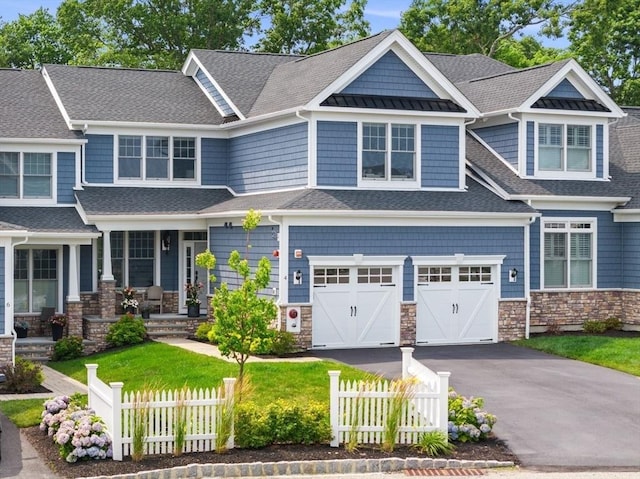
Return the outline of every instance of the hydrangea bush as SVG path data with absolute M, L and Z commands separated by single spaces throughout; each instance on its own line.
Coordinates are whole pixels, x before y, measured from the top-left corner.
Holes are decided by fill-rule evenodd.
M 104 459 L 112 456 L 111 440 L 106 432 L 106 426 L 100 417 L 96 416 L 93 410 L 80 406 L 67 396 L 59 396 L 53 399 L 45 401 L 40 430 L 45 431 L 60 448 L 60 454 L 68 462 L 72 463 L 85 459 Z
M 484 401 L 482 398 L 467 398 L 458 394 L 452 389 L 449 390 L 449 417 L 448 426 L 449 440 L 463 442 L 475 442 L 487 438 L 491 432 L 492 428 L 496 421 L 496 416 L 483 411 Z

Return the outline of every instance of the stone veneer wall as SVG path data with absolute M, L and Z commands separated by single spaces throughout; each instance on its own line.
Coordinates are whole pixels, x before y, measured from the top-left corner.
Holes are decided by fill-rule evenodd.
M 636 330 L 640 330 L 640 291 L 623 291 L 622 294 L 623 312 L 624 316 L 621 318 L 624 324 L 623 329 Z
M 97 292 L 86 292 L 80 294 L 81 301 L 83 305 L 83 315 L 90 315 L 97 316 L 100 314 L 100 310 L 99 297 Z
M 498 308 L 498 342 L 509 341 L 525 338 L 526 330 L 526 308 L 527 300 L 505 300 L 499 301 Z
M 106 349 L 108 345 L 106 341 L 106 336 L 108 333 L 110 326 L 118 320 L 114 317 L 109 319 L 85 318 L 83 321 L 83 332 L 84 338 L 90 340 L 92 344 L 85 346 L 85 354 L 91 354 Z
M 400 346 L 405 346 L 414 345 L 416 341 L 416 315 L 417 303 L 401 303 L 400 308 Z
M 305 306 L 299 306 L 301 314 L 300 323 L 300 333 L 294 333 L 294 338 L 295 336 L 297 346 L 302 349 L 310 349 L 312 346 L 312 331 L 311 327 L 312 323 L 311 318 L 312 308 L 309 304 Z M 285 306 L 280 306 L 280 320 L 279 329 L 282 331 L 286 331 L 286 308 L 294 305 L 290 304 Z
M 625 304 L 622 291 L 593 291 L 545 292 L 531 292 L 531 312 L 530 323 L 532 332 L 543 332 L 550 328 L 559 328 L 563 330 L 580 330 L 585 320 L 604 320 L 611 317 L 615 317 L 626 323 L 625 312 L 627 305 L 633 305 L 632 300 Z
M 12 345 L 13 337 L 0 337 L 0 367 L 12 363 Z

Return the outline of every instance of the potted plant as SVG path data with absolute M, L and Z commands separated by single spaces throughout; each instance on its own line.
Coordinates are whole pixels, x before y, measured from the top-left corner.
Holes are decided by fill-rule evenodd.
M 140 304 L 140 309 L 141 315 L 143 319 L 148 319 L 150 318 L 150 314 L 152 307 L 151 303 L 145 301 Z
M 56 341 L 62 338 L 64 332 L 64 328 L 68 322 L 68 316 L 65 314 L 59 313 L 61 314 L 55 314 L 49 318 L 49 322 L 51 326 L 52 332 L 52 340 Z
M 136 290 L 131 287 L 125 287 L 122 291 L 123 299 L 121 304 L 124 311 L 130 313 L 135 314 L 136 311 L 139 305 L 138 301 L 135 298 Z
M 189 283 L 190 282 L 185 284 L 186 298 L 186 302 L 188 313 L 188 317 L 199 317 L 200 313 L 200 307 L 201 301 L 198 296 L 200 292 L 204 286 L 202 282 Z
M 28 336 L 28 332 L 29 324 L 25 321 L 20 321 L 14 325 L 14 328 L 16 332 L 17 338 L 25 338 Z

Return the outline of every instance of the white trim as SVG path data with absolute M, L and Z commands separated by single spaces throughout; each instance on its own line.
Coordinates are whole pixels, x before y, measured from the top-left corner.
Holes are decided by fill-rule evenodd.
M 508 199 L 526 201 L 532 208 L 540 210 L 571 210 L 590 211 L 594 210 L 601 211 L 609 211 L 630 201 L 631 197 L 593 197 L 551 196 L 529 195 L 511 195 Z
M 454 266 L 466 265 L 481 266 L 486 265 L 495 266 L 502 265 L 506 255 L 476 255 L 454 254 L 455 255 L 441 256 L 411 256 L 411 259 L 414 266 L 449 265 L 456 265 Z
M 465 131 L 470 134 L 475 139 L 486 149 L 501 162 L 505 166 L 511 170 L 514 174 L 519 175 L 519 171 L 514 166 L 495 150 L 487 143 L 485 142 L 483 138 L 478 135 L 474 130 L 468 129 Z M 472 165 L 473 163 L 471 160 L 470 162 Z M 463 139 L 464 137 L 464 131 L 463 133 Z
M 206 89 L 204 86 L 196 76 L 198 70 L 202 71 L 216 89 L 223 99 L 240 119 L 244 121 L 245 117 L 218 83 L 200 61 L 195 53 L 190 52 L 189 56 L 189 60 L 193 61 L 198 67 L 189 75 L 200 88 L 223 118 L 228 116 L 221 108 Z
M 59 244 L 43 243 L 33 242 L 29 241 L 28 243 L 15 244 L 9 253 L 12 257 L 11 264 L 11 273 L 14 269 L 13 258 L 16 250 L 24 250 L 29 251 L 28 256 L 28 276 L 29 298 L 29 311 L 15 311 L 15 302 L 13 305 L 13 314 L 17 316 L 38 313 L 39 311 L 33 310 L 33 270 L 34 266 L 32 250 L 44 250 L 44 249 L 56 251 L 56 270 L 57 292 L 56 290 L 57 301 L 56 312 L 63 311 L 65 303 L 64 292 L 64 284 L 66 272 L 64 265 L 64 254 L 63 245 Z M 15 297 L 14 284 L 15 280 L 12 275 L 11 284 L 12 296 L 6 300 L 13 302 Z M 7 249 L 4 253 L 7 254 Z
M 75 147 L 85 145 L 89 141 L 85 139 L 57 139 L 35 138 L 0 138 L 0 145 L 4 146 L 7 145 L 11 146 L 16 145 L 42 145 L 51 146 L 62 151 L 68 152 L 68 150 L 62 150 L 62 146 L 66 145 Z
M 72 125 L 72 121 L 63 103 L 61 98 L 58 93 L 56 88 L 46 69 L 46 66 L 43 66 L 41 70 L 41 74 L 63 118 L 69 129 L 73 129 Z
M 347 266 L 351 267 L 362 266 L 402 266 L 407 256 L 372 256 L 354 253 L 353 255 L 345 256 L 319 256 L 315 255 L 311 256 L 307 256 L 310 268 L 317 266 Z

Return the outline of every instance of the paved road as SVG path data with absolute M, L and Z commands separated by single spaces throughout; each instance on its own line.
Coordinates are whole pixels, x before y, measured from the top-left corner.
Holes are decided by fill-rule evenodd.
M 413 356 L 434 371 L 451 371 L 450 383 L 460 394 L 485 397 L 485 409 L 496 415 L 499 420 L 493 431 L 506 442 L 526 467 L 581 467 L 600 468 L 617 467 L 640 468 L 640 378 L 608 369 L 507 344 L 494 344 L 457 346 L 417 347 Z M 391 378 L 401 375 L 401 354 L 398 348 L 385 349 L 314 351 L 314 355 L 334 359 Z

